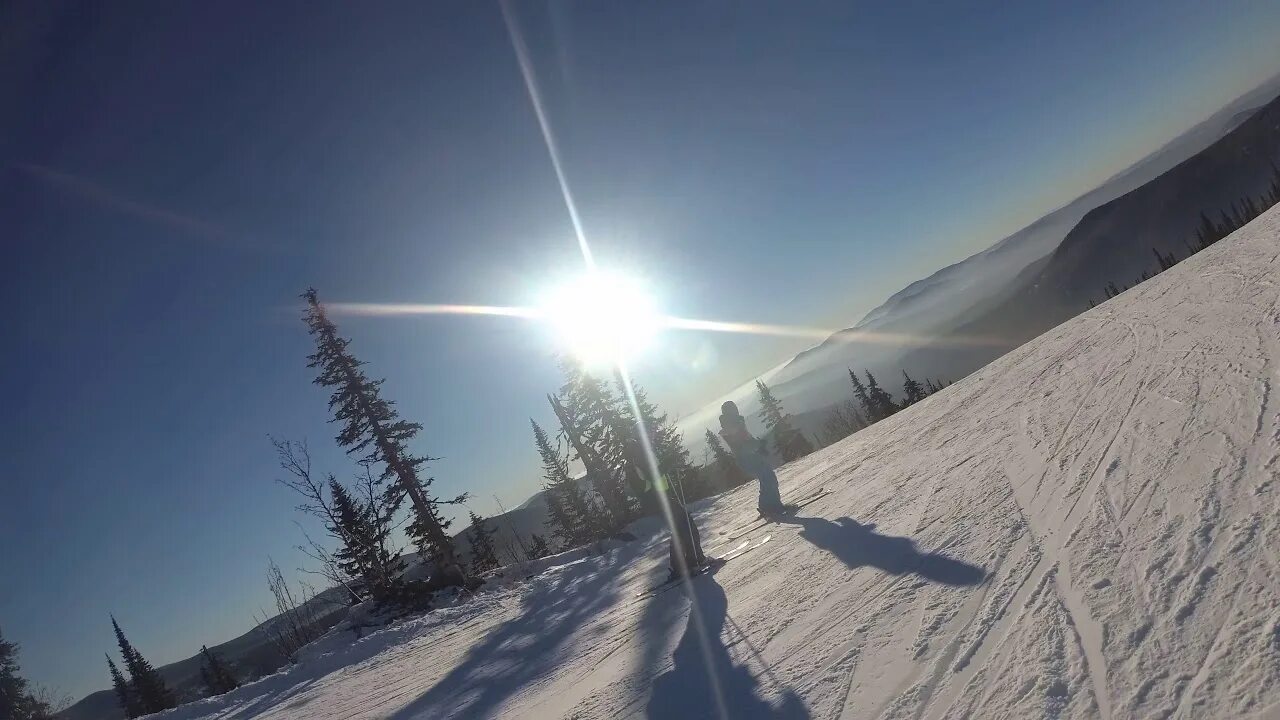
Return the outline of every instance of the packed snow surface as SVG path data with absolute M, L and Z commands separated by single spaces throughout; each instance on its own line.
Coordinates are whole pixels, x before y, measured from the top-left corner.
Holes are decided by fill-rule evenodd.
M 1280 383 L 1280 208 L 1221 243 L 1022 347 L 906 412 L 780 470 L 784 496 L 798 497 L 821 486 L 833 491 L 787 523 L 758 528 L 742 539 L 769 541 L 684 586 L 645 599 L 637 594 L 666 576 L 664 538 L 652 522 L 636 526 L 641 538 L 492 589 L 449 608 L 374 631 L 339 630 L 307 650 L 299 665 L 223 696 L 167 712 L 165 718 L 757 718 L 1280 718 L 1280 403 L 1273 389 Z M 752 484 L 696 507 L 707 552 L 721 554 L 742 543 L 725 535 L 755 517 Z

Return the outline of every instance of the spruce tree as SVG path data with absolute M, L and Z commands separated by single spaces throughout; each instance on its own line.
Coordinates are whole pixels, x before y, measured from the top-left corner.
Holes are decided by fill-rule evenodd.
M 130 675 L 130 684 L 136 694 L 138 705 L 143 713 L 152 713 L 175 707 L 178 702 L 158 672 L 129 642 L 123 633 L 116 619 L 112 615 L 111 620 L 125 665 Z
M 486 519 L 471 511 L 468 535 L 471 547 L 471 568 L 473 575 L 477 576 L 489 570 L 497 568 L 500 564 L 494 544 L 493 537 L 497 531 L 486 527 Z
M 635 408 L 628 402 L 621 419 L 634 427 L 638 439 L 639 428 L 634 410 L 639 410 L 639 421 L 643 426 L 656 460 L 659 471 L 666 483 L 673 484 L 680 494 L 688 498 L 706 497 L 708 489 L 699 487 L 699 474 L 692 462 L 679 431 L 670 417 L 649 400 L 646 391 L 634 381 L 631 386 Z M 646 484 L 647 510 L 653 513 L 657 513 L 656 495 L 651 491 L 656 489 L 651 482 Z M 640 456 L 636 459 L 646 478 L 649 472 L 648 463 L 643 456 L 643 449 L 637 441 L 634 446 Z M 615 380 L 619 395 L 626 396 L 626 386 L 620 374 Z
M 425 488 L 431 484 L 432 478 L 421 479 L 418 472 L 431 458 L 412 455 L 407 445 L 421 431 L 421 425 L 400 419 L 391 402 L 382 398 L 380 388 L 384 380 L 370 380 L 361 368 L 364 364 L 353 356 L 348 349 L 350 341 L 338 335 L 336 326 L 328 318 L 313 288 L 302 295 L 308 304 L 304 319 L 316 341 L 317 352 L 309 356 L 309 367 L 319 369 L 315 384 L 335 388 L 328 403 L 336 422 L 343 424 L 336 441 L 350 453 L 365 452 L 364 460 L 385 464 L 381 480 L 394 480 L 388 491 L 398 498 L 409 497 L 415 516 L 405 532 L 414 539 L 420 554 L 434 562 L 440 574 L 439 584 L 465 585 L 467 581 L 456 555 L 452 540 L 446 531 L 450 523 L 439 514 L 438 501 L 428 495 Z M 461 502 L 466 495 L 450 501 Z
M 5 640 L 0 634 L 0 717 L 4 720 L 53 720 L 53 714 L 48 705 L 31 694 L 28 690 L 28 681 L 20 675 L 20 668 L 17 658 L 19 647 L 16 643 Z
M 610 429 L 617 429 L 612 412 L 603 409 L 601 386 L 593 378 L 561 397 L 547 396 L 566 437 L 574 451 L 574 458 L 582 463 L 591 485 L 601 502 L 596 523 L 607 534 L 618 532 L 634 517 L 634 503 L 627 489 L 626 440 Z
M 331 477 L 329 482 L 336 527 L 332 528 L 333 533 L 342 539 L 342 545 L 332 554 L 339 568 L 350 577 L 356 578 L 377 603 L 399 598 L 405 587 L 401 576 L 404 571 L 403 562 L 386 547 L 391 528 L 377 516 L 377 508 L 365 505 L 355 499 L 343 485 Z
M 569 476 L 569 457 L 557 447 L 553 446 L 545 431 L 531 419 L 536 445 L 542 462 L 544 483 L 543 488 L 549 514 L 547 524 L 555 537 L 559 538 L 566 549 L 593 541 L 597 535 L 596 513 L 576 480 Z
M 0 638 L 0 717 L 7 719 L 20 717 L 25 710 L 25 699 L 27 695 L 27 681 L 19 674 L 20 668 L 17 660 L 18 644 Z
M 866 391 L 876 420 L 881 420 L 895 413 L 898 409 L 891 396 L 879 386 L 876 380 L 870 371 L 866 370 L 867 381 Z
M 861 406 L 862 414 L 868 424 L 873 423 L 881 419 L 878 412 L 878 409 L 870 396 L 867 388 L 851 368 L 848 371 L 851 382 L 853 386 L 855 397 Z
M 781 403 L 771 392 L 767 385 L 757 379 L 756 386 L 761 406 L 761 416 L 767 429 L 773 436 L 775 447 L 784 462 L 790 462 L 813 451 L 812 445 L 791 423 L 791 418 L 785 411 Z
M 240 685 L 218 656 L 210 651 L 206 646 L 201 646 L 202 657 L 201 674 L 210 695 L 219 695 L 237 689 Z
M 141 712 L 134 692 L 130 684 L 123 676 L 108 653 L 106 656 L 118 705 L 125 713 L 127 718 L 136 718 Z
M 530 537 L 530 541 L 527 555 L 529 560 L 535 560 L 550 555 L 550 550 L 547 541 L 541 534 L 533 533 Z
M 723 444 L 720 439 L 715 433 L 708 429 L 705 435 L 706 443 L 713 457 L 713 465 L 716 471 L 721 487 L 725 489 L 736 487 L 745 483 L 752 479 L 738 464 L 736 460 Z
M 909 406 L 925 398 L 928 394 L 920 383 L 909 376 L 903 368 L 904 383 L 903 387 L 904 391 L 904 398 L 903 407 Z
M 559 399 L 564 413 L 557 412 L 563 429 L 584 465 L 607 514 L 611 531 L 616 532 L 637 516 L 638 502 L 646 500 L 645 483 L 647 472 L 640 448 L 638 430 L 626 398 L 612 392 L 608 383 L 587 373 L 579 364 L 565 360 L 561 365 L 565 380 Z

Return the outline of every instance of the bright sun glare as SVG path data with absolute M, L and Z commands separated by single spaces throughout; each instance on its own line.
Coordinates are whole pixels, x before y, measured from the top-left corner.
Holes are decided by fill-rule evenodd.
M 588 364 L 623 363 L 635 357 L 649 346 L 661 325 L 661 318 L 652 297 L 636 279 L 617 273 L 594 271 L 555 288 L 547 297 L 542 305 L 543 312 L 559 334 L 562 342 L 583 362 Z

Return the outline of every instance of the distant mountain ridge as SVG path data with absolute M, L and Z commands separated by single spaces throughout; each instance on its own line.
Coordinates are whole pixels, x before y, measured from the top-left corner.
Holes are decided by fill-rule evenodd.
M 1094 287 L 1099 300 L 1105 279 L 1094 273 L 1102 262 L 1117 282 L 1128 282 L 1142 270 L 1141 262 L 1155 263 L 1150 247 L 1156 234 L 1182 248 L 1185 212 L 1173 223 L 1150 223 L 1151 231 L 1132 243 L 1136 250 L 1115 268 L 1097 252 L 1067 267 L 1065 257 L 1076 255 L 1061 248 L 1082 243 L 1080 227 L 1099 222 L 1098 211 L 1142 189 L 1230 137 L 1246 134 L 1256 143 L 1262 142 L 1256 117 L 1273 107 L 1280 88 L 1279 74 L 1085 194 L 978 253 L 907 285 L 868 313 L 858 322 L 761 376 L 794 413 L 830 405 L 832 398 L 848 395 L 846 368 L 869 368 L 896 390 L 899 368 L 906 368 L 913 376 L 958 378 L 1088 306 L 1085 291 Z M 1167 199 L 1196 217 L 1201 208 L 1255 189 L 1265 163 L 1239 163 L 1240 157 L 1227 155 L 1212 172 L 1222 187 L 1199 198 L 1188 195 Z M 1073 273 L 1072 286 L 1080 289 L 1051 309 L 1040 306 L 1043 301 L 1028 297 L 1028 290 L 1057 273 Z M 754 407 L 750 382 L 690 416 L 680 424 L 687 434 L 698 435 L 714 419 L 720 400 L 733 399 Z M 1010 327 L 994 321 L 1001 313 L 1015 312 L 1027 319 Z M 1032 321 L 1039 315 L 1049 319 L 1048 324 Z
M 1020 275 L 1005 298 L 969 322 L 953 329 L 954 335 L 1002 334 L 1012 348 L 1085 310 L 1091 301 L 1103 301 L 1103 286 L 1110 281 L 1126 286 L 1144 271 L 1156 269 L 1155 251 L 1186 257 L 1202 215 L 1215 219 L 1242 198 L 1256 198 L 1266 190 L 1280 161 L 1280 98 L 1275 98 L 1214 144 L 1148 183 L 1088 213 L 1049 256 Z M 939 362 L 971 370 L 991 359 L 964 352 L 941 345 L 918 350 L 906 360 Z

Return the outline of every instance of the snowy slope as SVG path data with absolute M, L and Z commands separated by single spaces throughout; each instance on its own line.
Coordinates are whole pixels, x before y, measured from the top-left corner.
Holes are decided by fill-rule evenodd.
M 1280 716 L 1280 400 L 1272 390 L 1280 381 L 1280 212 L 1278 207 L 1226 240 L 1154 279 L 1056 328 L 910 410 L 781 470 L 784 496 L 823 486 L 835 492 L 804 509 L 794 523 L 757 530 L 749 537 L 769 542 L 693 583 L 692 598 L 679 589 L 641 600 L 635 593 L 664 575 L 664 545 L 651 524 L 637 528 L 643 539 L 545 572 L 521 584 L 480 594 L 468 602 L 355 639 L 341 632 L 314 646 L 302 664 L 225 696 L 168 712 L 162 718 L 250 718 L 716 717 L 721 706 L 729 717 L 849 718 L 1078 717 L 1264 718 Z M 752 485 L 700 505 L 697 515 L 708 549 L 734 545 L 719 533 L 753 517 Z

